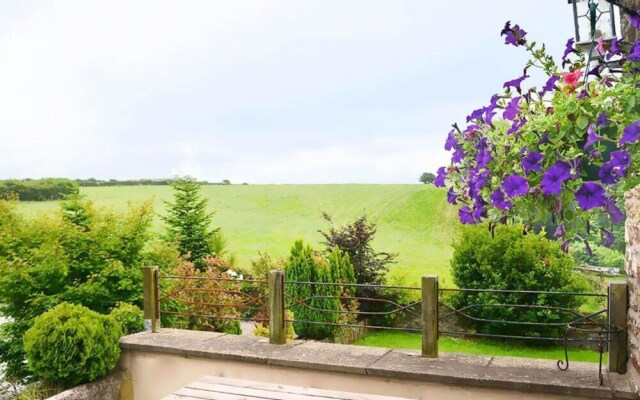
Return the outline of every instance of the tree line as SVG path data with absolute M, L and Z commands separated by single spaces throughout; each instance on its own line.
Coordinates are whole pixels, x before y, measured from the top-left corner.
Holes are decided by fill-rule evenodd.
M 43 201 L 60 200 L 70 195 L 79 194 L 79 187 L 141 186 L 161 185 L 172 185 L 180 178 L 152 179 L 139 179 L 119 180 L 115 179 L 101 180 L 93 178 L 85 179 L 49 178 L 42 179 L 12 179 L 0 180 L 0 198 L 5 199 L 16 199 L 22 201 Z M 231 185 L 230 180 L 226 179 L 220 182 L 197 181 L 200 185 Z
M 48 178 L 35 180 L 28 179 L 20 180 L 14 179 L 4 180 L 0 180 L 0 198 L 7 199 L 12 198 L 16 198 L 22 201 L 39 201 L 58 200 L 70 195 L 77 194 L 79 190 L 79 186 L 77 182 L 73 180 L 60 178 Z
M 118 186 L 150 186 L 155 185 L 160 186 L 167 185 L 171 185 L 176 182 L 179 178 L 148 179 L 135 179 L 121 180 L 115 179 L 103 180 L 92 178 L 86 179 L 76 179 L 76 181 L 80 187 Z M 231 185 L 230 180 L 225 179 L 220 182 L 197 181 L 199 183 L 205 185 Z

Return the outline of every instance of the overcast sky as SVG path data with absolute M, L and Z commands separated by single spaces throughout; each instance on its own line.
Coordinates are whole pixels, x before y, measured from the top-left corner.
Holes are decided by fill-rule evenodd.
M 415 0 L 355 0 L 103 1 L 4 1 L 0 2 L 0 177 L 157 178 L 188 174 L 215 182 L 226 178 L 236 183 L 414 183 L 422 171 L 434 171 L 449 159 L 442 147 L 451 122 L 463 122 L 470 110 L 486 103 L 505 81 L 520 76 L 526 56 L 520 49 L 504 45 L 499 33 L 506 19 L 519 23 L 535 40 L 547 42 L 556 59 L 573 33 L 571 10 L 566 0 Z

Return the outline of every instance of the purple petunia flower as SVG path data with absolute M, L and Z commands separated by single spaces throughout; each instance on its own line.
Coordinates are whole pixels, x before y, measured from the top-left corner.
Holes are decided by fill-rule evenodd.
M 513 122 L 510 128 L 505 132 L 509 135 L 513 134 L 518 132 L 522 126 L 526 123 L 526 118 L 522 118 L 514 121 Z
M 560 78 L 560 77 L 556 75 L 552 75 L 547 81 L 543 87 L 541 93 L 540 91 L 540 96 L 543 96 L 545 93 L 553 91 L 558 87 L 556 87 L 556 83 Z
M 572 38 L 571 38 L 567 41 L 566 46 L 562 59 L 563 63 L 565 62 L 568 56 L 572 53 L 576 52 L 576 51 L 573 46 L 575 42 L 576 41 Z
M 635 29 L 638 30 L 640 29 L 640 10 L 636 10 L 635 12 L 628 12 L 628 17 L 632 24 Z
M 448 190 L 447 195 L 447 202 L 453 205 L 457 204 L 458 196 L 458 195 L 453 189 L 453 187 L 452 187 Z
M 480 198 L 476 198 L 475 202 L 474 203 L 474 208 L 472 214 L 473 217 L 475 221 L 479 223 L 482 222 L 482 218 L 486 218 L 488 216 L 486 208 L 485 209 L 486 202 Z
M 561 223 L 557 228 L 553 236 L 553 238 L 558 238 L 563 237 L 563 239 L 566 235 L 565 224 L 563 223 Z
M 493 110 L 496 110 L 492 108 L 486 112 L 484 119 L 484 123 L 487 125 L 491 125 L 493 124 L 492 120 L 495 115 L 496 115 L 496 111 Z
M 509 20 L 505 25 L 505 26 L 501 32 L 501 36 L 505 35 L 505 44 L 509 44 L 513 45 L 517 47 L 526 43 L 524 39 L 527 33 L 527 32 L 520 28 L 517 24 L 512 28 Z
M 602 111 L 598 116 L 596 120 L 596 127 L 602 127 L 607 125 L 608 121 L 608 117 L 606 113 L 607 112 Z
M 473 111 L 470 115 L 466 117 L 466 122 L 468 123 L 472 121 L 472 120 L 481 119 L 484 113 L 485 108 L 481 108 Z
M 611 198 L 606 198 L 605 211 L 609 214 L 612 224 L 617 224 L 625 220 L 625 215 L 617 206 L 615 199 Z
M 487 138 L 482 138 L 475 146 L 478 150 L 478 154 L 476 158 L 477 166 L 479 168 L 484 168 L 487 164 L 493 160 L 489 149 L 489 145 L 487 143 Z
M 454 134 L 456 130 L 451 130 L 449 133 L 445 142 L 445 149 L 446 151 L 450 151 L 450 150 L 458 145 Z
M 623 134 L 619 142 L 619 145 L 622 145 L 626 143 L 637 143 L 640 139 L 640 119 L 631 124 L 623 130 Z
M 547 132 L 545 132 L 540 138 L 538 142 L 538 145 L 546 144 L 550 143 L 549 138 L 549 133 Z
M 437 174 L 436 178 L 433 183 L 437 187 L 444 187 L 445 185 L 445 179 L 447 175 L 447 173 L 445 167 L 441 167 L 437 170 Z
M 452 155 L 451 161 L 455 164 L 460 163 L 464 158 L 466 154 L 462 148 L 457 148 Z
M 569 163 L 562 161 L 558 161 L 546 170 L 543 175 L 541 182 L 542 192 L 546 195 L 559 195 L 561 192 L 562 184 L 571 177 L 571 166 Z
M 611 231 L 607 229 L 603 228 L 601 229 L 604 239 L 604 240 L 602 244 L 603 247 L 607 247 L 607 248 L 611 247 L 614 243 L 615 241 L 615 237 Z
M 490 152 L 489 148 L 483 148 L 483 149 L 479 151 L 478 155 L 476 160 L 479 168 L 485 168 L 489 162 L 491 162 L 493 159 Z
M 511 87 L 515 88 L 520 94 L 521 90 L 521 85 L 524 80 L 529 77 L 529 75 L 523 74 L 521 77 L 505 82 L 503 86 L 506 90 L 507 89 Z
M 592 145 L 604 139 L 604 138 L 596 133 L 594 129 L 593 125 L 589 125 L 587 132 L 587 139 L 585 143 L 584 148 L 585 151 Z
M 599 171 L 598 175 L 601 181 L 606 184 L 615 184 L 618 180 L 626 175 L 627 170 L 630 165 L 631 161 L 629 152 L 626 150 L 619 150 L 611 153 L 609 161 L 603 164 Z
M 629 54 L 627 55 L 626 60 L 633 61 L 637 62 L 640 61 L 640 40 L 639 38 L 637 42 L 633 45 Z
M 575 193 L 576 200 L 581 209 L 588 211 L 594 208 L 606 206 L 607 200 L 604 188 L 600 184 L 593 182 L 585 182 Z
M 570 244 L 570 240 L 566 240 L 562 243 L 561 248 L 561 250 L 566 253 L 568 253 Z
M 584 89 L 579 92 L 579 94 L 575 97 L 578 99 L 584 99 L 588 97 L 588 92 Z
M 491 203 L 492 205 L 501 210 L 510 210 L 512 207 L 512 203 L 510 200 L 506 199 L 504 194 L 501 189 L 497 189 L 490 195 Z
M 509 120 L 513 121 L 516 117 L 520 111 L 519 103 L 520 97 L 514 97 L 509 103 L 505 109 L 503 114 L 503 118 Z
M 621 55 L 621 50 L 619 46 L 619 42 L 618 38 L 614 38 L 610 43 L 609 52 L 607 55 L 607 60 L 608 60 L 614 55 Z
M 615 38 L 611 41 L 610 45 L 609 50 L 605 58 L 608 62 L 614 55 L 621 55 L 621 50 L 619 47 L 619 42 L 617 38 Z
M 459 218 L 462 224 L 474 224 L 475 222 L 472 213 L 471 209 L 467 206 L 464 206 L 459 209 Z
M 527 179 L 523 177 L 514 174 L 507 177 L 502 183 L 502 188 L 509 198 L 513 198 L 518 196 L 527 194 L 529 187 L 529 183 Z
M 544 158 L 544 155 L 538 152 L 530 151 L 523 159 L 522 163 L 525 173 L 529 173 L 533 171 L 540 171 L 542 167 L 541 162 Z
M 601 65 L 597 65 L 587 72 L 587 76 L 594 76 L 598 78 L 599 79 L 603 78 L 602 77 L 600 73 L 600 71 L 602 67 Z

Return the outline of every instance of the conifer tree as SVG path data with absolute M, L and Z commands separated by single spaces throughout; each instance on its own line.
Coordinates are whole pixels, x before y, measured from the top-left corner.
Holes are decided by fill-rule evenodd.
M 205 264 L 202 258 L 214 255 L 212 240 L 219 232 L 219 228 L 211 229 L 211 223 L 214 213 L 207 212 L 207 199 L 201 196 L 201 184 L 192 179 L 185 178 L 176 180 L 172 185 L 174 197 L 174 203 L 165 202 L 167 209 L 167 215 L 161 218 L 167 225 L 167 233 L 170 240 L 176 241 L 181 255 L 186 256 L 200 269 L 204 268 Z

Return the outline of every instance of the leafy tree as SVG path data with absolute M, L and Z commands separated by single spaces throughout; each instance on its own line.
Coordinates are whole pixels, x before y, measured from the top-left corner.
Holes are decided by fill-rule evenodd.
M 376 252 L 371 245 L 377 231 L 376 223 L 368 221 L 366 215 L 361 216 L 352 222 L 336 229 L 331 217 L 326 213 L 322 213 L 323 218 L 331 224 L 327 231 L 319 231 L 324 238 L 325 254 L 329 254 L 336 249 L 340 249 L 344 253 L 349 256 L 350 263 L 353 267 L 356 283 L 369 286 L 358 286 L 354 292 L 357 297 L 377 299 L 384 299 L 395 302 L 397 296 L 393 293 L 384 291 L 372 286 L 385 284 L 385 276 L 389 269 L 389 265 L 395 263 L 396 254 L 384 252 Z M 359 308 L 362 313 L 377 313 L 372 318 L 372 324 L 387 325 L 393 323 L 394 318 L 386 318 L 385 315 L 392 316 L 390 303 L 378 301 L 360 301 Z
M 325 253 L 329 254 L 336 248 L 347 254 L 354 269 L 357 284 L 374 285 L 378 285 L 383 283 L 385 274 L 388 272 L 389 265 L 395 263 L 396 254 L 384 252 L 377 252 L 372 248 L 371 243 L 374 238 L 377 231 L 376 223 L 368 221 L 366 215 L 362 215 L 352 222 L 338 228 L 336 228 L 331 217 L 326 212 L 321 215 L 331 225 L 327 231 L 318 230 L 324 239 Z
M 214 213 L 207 213 L 207 199 L 201 196 L 201 184 L 192 179 L 180 179 L 173 182 L 174 203 L 166 202 L 168 215 L 161 218 L 167 225 L 167 232 L 170 239 L 176 241 L 181 255 L 186 257 L 193 262 L 196 267 L 203 269 L 205 265 L 203 258 L 213 255 L 214 251 L 212 242 L 219 230 L 211 228 L 211 223 Z
M 149 202 L 123 213 L 112 213 L 94 209 L 90 202 L 77 198 L 64 203 L 62 213 L 49 217 L 40 215 L 36 218 L 27 218 L 20 214 L 13 203 L 0 200 L 0 313 L 10 320 L 0 326 L 0 362 L 5 363 L 4 376 L 10 380 L 23 380 L 31 376 L 24 361 L 23 337 L 37 316 L 63 302 L 82 305 L 105 315 L 121 301 L 141 306 L 142 282 L 140 268 L 150 260 L 146 248 L 150 238 L 150 228 L 153 215 Z
M 436 177 L 435 174 L 429 172 L 426 172 L 422 173 L 419 179 L 420 182 L 424 184 L 432 184 L 434 181 Z

